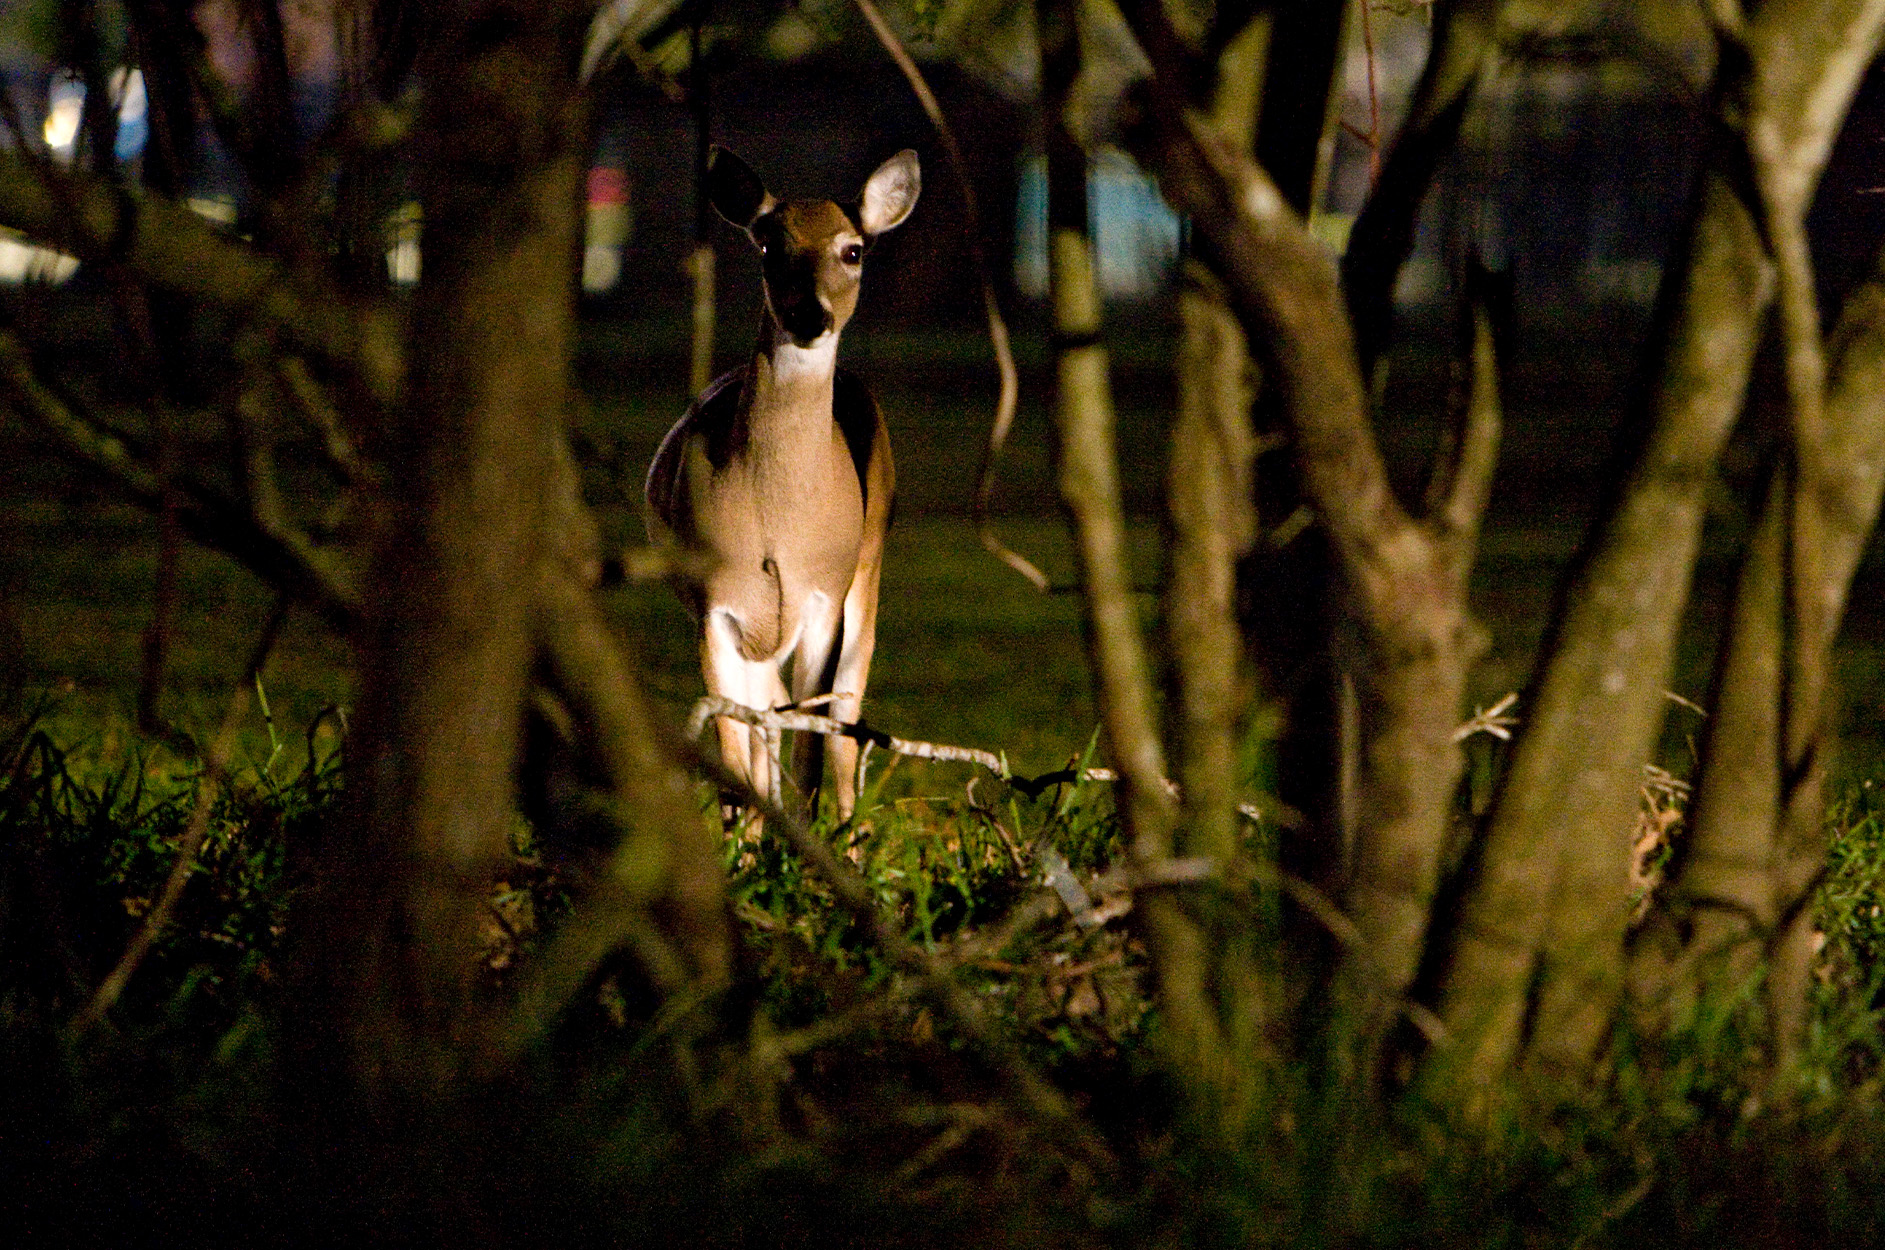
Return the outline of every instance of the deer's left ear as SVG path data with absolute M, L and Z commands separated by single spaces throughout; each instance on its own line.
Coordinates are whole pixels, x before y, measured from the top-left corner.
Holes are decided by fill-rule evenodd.
M 775 202 L 759 178 L 744 161 L 728 149 L 713 144 L 709 150 L 706 172 L 706 185 L 709 201 L 720 215 L 736 227 L 748 230 L 757 218 L 771 210 Z
M 865 234 L 872 236 L 883 233 L 902 223 L 913 209 L 920 192 L 921 179 L 917 153 L 907 149 L 891 157 L 872 174 L 865 185 L 860 200 L 859 221 Z

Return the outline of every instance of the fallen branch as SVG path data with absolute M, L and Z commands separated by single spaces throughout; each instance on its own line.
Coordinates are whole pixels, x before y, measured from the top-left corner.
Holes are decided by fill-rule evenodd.
M 926 759 L 974 763 L 988 769 L 1006 781 L 1011 776 L 1004 757 L 980 749 L 900 739 L 860 722 L 846 722 L 808 712 L 787 710 L 771 711 L 752 708 L 721 697 L 708 695 L 700 699 L 695 705 L 688 722 L 688 739 L 697 739 L 712 717 L 719 716 L 762 728 L 817 733 L 827 736 L 843 736 L 900 754 Z

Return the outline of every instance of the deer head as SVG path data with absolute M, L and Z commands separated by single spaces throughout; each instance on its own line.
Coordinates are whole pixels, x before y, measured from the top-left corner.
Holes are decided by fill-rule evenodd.
M 856 308 L 864 254 L 876 237 L 900 224 L 912 211 L 921 189 L 917 153 L 907 149 L 890 158 L 870 176 L 856 202 L 842 205 L 828 200 L 777 201 L 747 164 L 731 152 L 716 145 L 710 150 L 706 184 L 710 201 L 726 220 L 745 231 L 761 253 L 766 308 L 781 338 L 800 348 L 809 347 L 829 334 L 835 339 Z

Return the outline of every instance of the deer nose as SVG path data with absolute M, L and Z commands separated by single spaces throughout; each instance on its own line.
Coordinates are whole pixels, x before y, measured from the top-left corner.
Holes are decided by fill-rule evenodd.
M 782 327 L 798 344 L 805 345 L 818 338 L 830 327 L 830 313 L 811 292 L 787 290 L 777 301 L 775 309 Z

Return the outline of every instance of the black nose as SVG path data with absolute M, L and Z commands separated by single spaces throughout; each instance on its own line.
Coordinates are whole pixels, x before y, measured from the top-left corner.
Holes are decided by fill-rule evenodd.
M 781 326 L 794 341 L 802 346 L 820 337 L 829 327 L 830 315 L 815 298 L 800 298 L 782 302 L 778 310 Z

